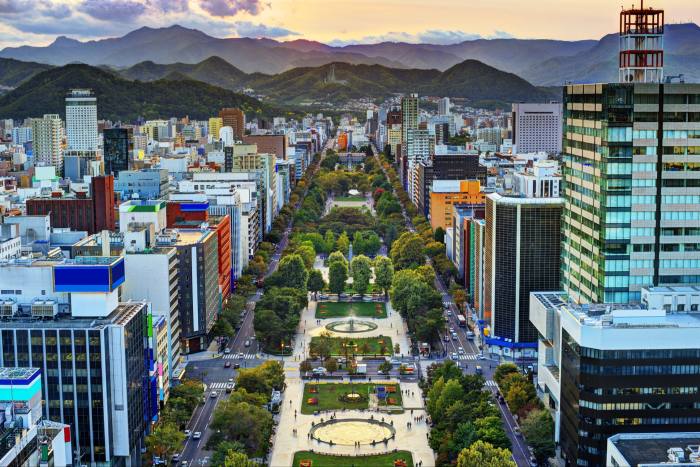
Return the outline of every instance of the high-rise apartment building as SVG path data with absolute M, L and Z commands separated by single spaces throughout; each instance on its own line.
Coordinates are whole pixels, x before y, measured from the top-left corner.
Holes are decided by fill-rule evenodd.
M 219 117 L 222 121 L 222 127 L 231 127 L 233 130 L 235 140 L 241 140 L 245 134 L 245 115 L 242 110 L 235 108 L 223 108 L 219 113 Z
M 220 117 L 211 117 L 208 121 L 208 133 L 210 137 L 210 141 L 219 141 L 219 134 L 220 130 L 223 126 L 223 119 Z
M 490 332 L 485 341 L 493 352 L 499 349 L 506 356 L 514 358 L 534 356 L 538 334 L 530 320 L 529 305 L 530 292 L 558 290 L 560 279 L 561 216 L 562 198 L 530 198 L 519 196 L 505 196 L 493 193 L 486 196 L 485 266 L 483 308 L 484 314 L 490 316 Z
M 65 100 L 66 104 L 66 129 L 67 149 L 73 151 L 97 151 L 99 142 L 97 123 L 97 99 L 92 91 L 87 89 L 73 89 L 67 95 Z
M 411 94 L 408 96 L 401 99 L 401 109 L 402 139 L 402 144 L 406 142 L 408 138 L 408 130 L 418 129 L 419 113 L 419 101 L 418 94 Z
M 562 220 L 562 287 L 577 302 L 625 303 L 639 301 L 642 287 L 700 282 L 700 182 L 696 175 L 700 169 L 700 146 L 700 84 L 611 84 L 567 85 L 564 90 L 564 208 Z
M 133 128 L 110 128 L 103 131 L 103 146 L 104 170 L 106 174 L 111 174 L 118 178 L 119 172 L 129 170 L 129 162 L 133 153 Z
M 438 114 L 442 116 L 451 114 L 451 103 L 449 97 L 442 97 L 438 102 Z
M 61 172 L 63 164 L 63 149 L 62 147 L 64 134 L 62 121 L 59 115 L 55 114 L 47 114 L 40 118 L 32 119 L 32 131 L 34 160 L 36 165 L 54 166 L 57 172 Z
M 562 103 L 514 103 L 512 107 L 512 120 L 513 130 L 512 139 L 517 148 L 518 153 L 545 152 L 551 154 L 560 154 L 562 147 Z

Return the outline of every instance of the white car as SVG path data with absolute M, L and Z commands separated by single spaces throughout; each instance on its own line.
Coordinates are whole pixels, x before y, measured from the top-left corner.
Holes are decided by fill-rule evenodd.
M 210 395 L 211 399 L 216 398 L 218 397 L 218 393 L 216 391 L 212 391 Z
M 191 431 L 189 430 L 185 430 L 184 433 L 186 438 L 189 438 L 191 435 Z
M 465 353 L 464 348 L 460 346 L 458 348 L 458 353 L 463 354 Z
M 194 440 L 198 440 L 201 439 L 201 432 L 197 431 L 198 432 L 194 432 L 193 437 Z
M 457 353 L 453 352 L 452 351 L 451 358 L 453 360 L 458 360 L 458 358 L 459 358 Z

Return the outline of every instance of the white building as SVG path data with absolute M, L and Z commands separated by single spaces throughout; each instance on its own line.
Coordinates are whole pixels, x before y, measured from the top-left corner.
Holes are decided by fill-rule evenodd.
M 4 260 L 8 259 L 17 258 L 21 255 L 21 241 L 19 224 L 0 224 L 0 260 Z
M 451 107 L 451 105 L 449 97 L 442 97 L 438 102 L 438 114 L 442 116 L 450 115 Z
M 515 173 L 513 176 L 514 191 L 522 194 L 530 198 L 548 198 L 560 196 L 561 176 L 558 162 L 553 160 L 541 160 L 534 163 L 533 168 L 527 168 L 523 173 Z
M 66 129 L 67 149 L 73 151 L 97 151 L 99 142 L 97 123 L 97 99 L 91 90 L 85 89 L 73 89 L 68 94 L 66 98 Z
M 562 150 L 562 103 L 517 103 L 512 105 L 513 137 L 514 143 L 520 152 L 535 152 L 544 151 L 550 154 L 559 154 Z
M 12 129 L 12 139 L 13 143 L 21 145 L 32 141 L 33 138 L 32 133 L 32 127 L 16 127 Z

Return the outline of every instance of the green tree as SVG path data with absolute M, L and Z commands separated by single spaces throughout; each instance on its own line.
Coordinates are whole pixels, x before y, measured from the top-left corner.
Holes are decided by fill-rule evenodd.
M 350 242 L 347 232 L 343 231 L 341 235 L 338 238 L 336 242 L 336 249 L 346 256 L 348 255 Z
M 309 291 L 314 293 L 316 300 L 318 296 L 318 292 L 323 290 L 326 286 L 326 284 L 321 271 L 316 269 L 310 270 L 308 279 L 307 283 L 307 287 Z
M 433 241 L 426 245 L 424 250 L 425 254 L 431 258 L 433 258 L 440 254 L 445 252 L 445 246 L 442 242 Z
M 293 254 L 283 257 L 279 264 L 278 272 L 283 281 L 283 286 L 305 291 L 307 288 L 308 272 L 305 266 L 304 261 L 300 255 L 296 254 Z
M 312 366 L 311 362 L 307 359 L 306 359 L 301 362 L 299 367 L 301 373 L 306 373 L 312 370 Z
M 414 268 L 424 264 L 423 247 L 424 243 L 422 238 L 417 233 L 405 232 L 394 242 L 391 248 L 390 256 L 396 269 L 401 269 Z
M 339 294 L 344 291 L 346 282 L 348 277 L 348 271 L 347 262 L 333 261 L 335 262 L 330 263 L 329 270 L 329 288 L 332 293 Z
M 481 440 L 475 442 L 468 448 L 462 450 L 459 455 L 457 462 L 457 467 L 481 467 L 485 466 L 494 467 L 517 467 L 516 463 L 512 460 L 511 452 L 507 449 L 497 448 L 490 444 Z
M 235 335 L 235 331 L 228 320 L 224 319 L 223 316 L 220 316 L 215 323 L 213 327 L 211 332 L 213 337 L 227 337 Z
M 334 262 L 338 262 L 345 263 L 345 264 L 347 268 L 347 260 L 343 253 L 339 251 L 335 251 L 330 254 L 328 258 L 327 263 L 329 267 Z
M 324 236 L 325 252 L 326 252 L 330 254 L 335 248 L 335 242 L 336 242 L 334 233 L 331 229 L 327 229 Z
M 214 466 L 223 466 L 226 458 L 229 451 L 244 452 L 245 448 L 241 443 L 223 440 L 217 443 L 213 454 L 211 460 L 211 464 Z
M 319 334 L 318 339 L 313 339 L 309 346 L 309 351 L 312 356 L 318 356 L 322 360 L 324 360 L 330 356 L 332 348 L 332 335 L 329 331 L 325 330 Z
M 512 383 L 510 386 L 505 396 L 507 402 L 510 409 L 513 413 L 519 413 L 524 407 L 530 403 L 531 399 L 527 387 L 525 383 Z
M 246 453 L 253 456 L 262 456 L 269 450 L 269 441 L 273 424 L 272 415 L 267 409 L 249 404 L 245 402 L 236 402 L 224 401 L 219 403 L 212 419 L 211 428 L 220 431 L 224 440 L 238 442 L 244 446 Z
M 550 414 L 545 410 L 536 409 L 531 411 L 522 421 L 520 425 L 524 436 L 527 440 L 527 444 L 533 449 L 533 454 L 539 464 L 545 464 L 547 459 L 555 455 L 554 430 L 554 423 Z
M 295 254 L 300 255 L 302 259 L 307 270 L 312 269 L 315 261 L 316 253 L 313 244 L 309 241 L 305 241 L 295 250 Z
M 338 371 L 338 361 L 334 358 L 326 358 L 324 362 L 324 366 L 325 368 L 329 373 L 331 376 L 334 372 Z
M 435 229 L 434 236 L 435 242 L 439 242 L 444 244 L 445 230 L 441 227 L 440 226 Z
M 231 450 L 227 454 L 224 463 L 224 467 L 258 467 L 258 464 L 249 460 L 248 456 L 245 453 Z
M 378 370 L 382 372 L 387 375 L 389 374 L 393 367 L 391 363 L 388 361 L 384 361 L 378 366 Z
M 511 374 L 519 374 L 519 370 L 516 364 L 510 363 L 505 363 L 499 365 L 494 373 L 494 379 L 500 387 L 503 383 L 505 377 Z
M 178 426 L 173 423 L 166 422 L 162 422 L 157 424 L 153 431 L 146 439 L 146 444 L 148 451 L 152 456 L 156 456 L 168 461 L 172 455 L 180 450 L 183 442 L 185 438 L 184 433 L 179 430 Z
M 510 447 L 511 443 L 502 426 L 502 419 L 497 415 L 476 419 L 474 423 L 476 428 L 476 432 L 479 439 L 492 445 L 495 447 L 506 449 Z
M 381 289 L 387 295 L 389 290 L 391 287 L 394 273 L 393 264 L 390 258 L 383 256 L 379 256 L 374 260 L 375 285 Z
M 370 282 L 372 274 L 371 261 L 369 258 L 363 255 L 358 255 L 353 258 L 351 264 L 351 269 L 353 281 L 353 287 L 354 291 L 362 296 L 367 292 Z

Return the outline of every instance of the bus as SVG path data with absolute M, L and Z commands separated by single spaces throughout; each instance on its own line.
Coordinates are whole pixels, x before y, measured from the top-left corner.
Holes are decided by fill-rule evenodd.
M 457 314 L 457 318 L 459 327 L 466 328 L 466 321 L 465 317 L 461 314 Z

